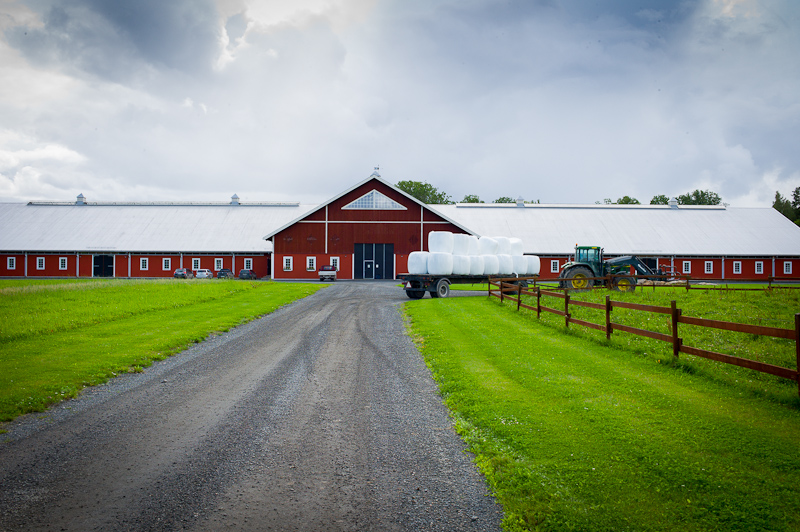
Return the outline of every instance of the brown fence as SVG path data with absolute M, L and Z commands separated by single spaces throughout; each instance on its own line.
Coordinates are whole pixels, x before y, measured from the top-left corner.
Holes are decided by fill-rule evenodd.
M 635 275 L 638 282 L 636 286 L 640 288 L 682 288 L 686 290 L 736 290 L 751 291 L 781 289 L 800 289 L 800 277 L 791 277 L 739 278 L 733 279 L 709 278 L 693 279 L 689 274 L 676 274 L 668 282 L 659 282 L 665 276 L 653 275 Z M 628 275 L 608 275 L 604 277 L 588 277 L 584 279 L 594 283 L 593 289 L 613 287 L 615 278 L 632 276 Z M 540 285 L 547 289 L 548 285 L 557 284 L 566 279 L 555 278 L 551 279 L 537 279 L 531 279 L 533 286 Z M 747 284 L 763 284 L 765 288 L 741 287 Z M 549 288 L 556 290 L 565 290 L 550 286 Z M 704 283 L 714 283 L 714 285 L 702 284 Z
M 511 280 L 494 279 L 489 281 L 488 296 L 498 297 L 502 302 L 506 300 L 516 303 L 517 309 L 524 308 L 536 312 L 538 319 L 543 311 L 564 317 L 566 328 L 573 324 L 605 332 L 608 339 L 614 331 L 623 332 L 671 343 L 674 357 L 678 357 L 680 352 L 738 366 L 796 381 L 800 392 L 800 313 L 795 314 L 795 329 L 786 329 L 729 322 L 684 316 L 673 299 L 670 307 L 665 307 L 632 303 L 613 301 L 606 295 L 604 304 L 569 299 L 569 292 L 561 292 L 544 290 L 538 286 L 529 289 L 521 288 Z M 794 340 L 797 360 L 796 368 L 792 369 L 684 345 L 679 333 L 679 324 L 685 324 L 750 334 Z M 623 308 L 637 311 L 664 314 L 671 316 L 671 335 L 614 323 L 611 318 L 612 308 Z M 600 324 L 570 317 L 570 305 L 605 311 L 605 322 Z M 563 310 L 541 305 L 542 296 L 563 300 Z M 523 294 L 537 298 L 535 307 L 522 302 Z

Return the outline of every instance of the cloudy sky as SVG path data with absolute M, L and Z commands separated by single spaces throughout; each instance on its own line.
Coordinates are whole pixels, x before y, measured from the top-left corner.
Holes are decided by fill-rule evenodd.
M 788 195 L 800 183 L 800 3 L 795 0 L 601 1 L 563 0 L 0 0 L 0 201 L 72 200 L 81 192 L 91 201 L 227 201 L 234 192 L 244 201 L 322 202 L 369 176 L 376 165 L 387 181 L 425 180 L 458 200 L 471 193 L 488 202 L 502 195 L 550 203 L 588 203 L 630 195 L 647 204 L 655 194 L 674 196 L 699 188 L 713 190 L 732 206 L 770 206 L 776 190 Z

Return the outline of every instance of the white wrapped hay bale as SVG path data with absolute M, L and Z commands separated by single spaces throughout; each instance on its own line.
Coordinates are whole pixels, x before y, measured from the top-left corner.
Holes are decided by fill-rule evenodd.
M 484 265 L 484 275 L 498 275 L 500 272 L 500 267 L 499 260 L 497 255 L 489 254 L 485 254 L 480 256 L 483 261 Z
M 513 273 L 519 276 L 524 276 L 528 274 L 528 262 L 527 257 L 520 255 L 512 255 L 513 267 Z
M 432 253 L 442 253 L 453 254 L 454 235 L 451 232 L 439 231 L 431 231 L 428 236 L 428 250 Z
M 524 253 L 524 246 L 522 240 L 518 238 L 510 238 L 511 254 L 513 256 L 522 256 Z
M 468 253 L 467 254 L 471 256 L 475 256 L 480 255 L 479 246 L 479 238 L 473 235 L 469 235 Z
M 465 256 L 469 254 L 469 235 L 465 234 L 459 234 L 455 233 L 457 234 L 453 234 L 453 246 L 452 255 L 463 255 Z
M 539 275 L 540 271 L 540 260 L 538 256 L 532 255 L 525 255 L 528 263 L 527 275 Z
M 479 255 L 495 255 L 497 251 L 498 244 L 496 240 L 492 238 L 488 237 L 480 237 L 479 242 Z
M 453 262 L 452 271 L 453 275 L 469 275 L 471 262 L 470 261 L 470 257 L 466 255 L 459 255 L 453 254 Z
M 506 237 L 494 237 L 498 244 L 496 255 L 511 255 L 511 246 L 510 239 Z
M 431 252 L 428 257 L 428 273 L 432 275 L 452 275 L 453 271 L 453 255 L 449 253 L 435 252 Z
M 408 273 L 413 274 L 428 274 L 428 260 L 429 252 L 411 252 L 408 257 Z
M 479 255 L 469 255 L 470 263 L 470 270 L 469 274 L 475 276 L 484 275 L 484 261 L 483 256 Z
M 511 255 L 507 254 L 499 254 L 497 255 L 499 262 L 499 275 L 509 275 L 513 274 L 514 265 L 513 260 Z

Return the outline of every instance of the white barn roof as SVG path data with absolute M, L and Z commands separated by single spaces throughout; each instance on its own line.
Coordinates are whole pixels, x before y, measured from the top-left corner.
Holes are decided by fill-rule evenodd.
M 615 255 L 630 254 L 669 256 L 800 256 L 800 228 L 772 208 L 738 208 L 719 206 L 617 205 L 551 205 L 529 204 L 522 206 L 514 204 L 457 204 L 453 205 L 433 205 L 433 209 L 469 228 L 479 235 L 516 237 L 523 240 L 525 252 L 541 255 L 565 255 L 574 252 L 574 245 L 597 245 L 605 248 L 606 253 Z
M 280 226 L 312 209 L 317 205 L 283 204 L 257 204 L 253 205 L 207 204 L 31 204 L 0 204 L 0 251 L 25 251 L 130 252 L 263 253 L 272 251 L 272 243 L 262 239 L 265 229 Z

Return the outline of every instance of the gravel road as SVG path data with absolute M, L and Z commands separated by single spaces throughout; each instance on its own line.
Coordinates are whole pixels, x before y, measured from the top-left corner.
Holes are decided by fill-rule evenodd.
M 274 313 L 206 341 L 137 374 L 124 375 L 40 415 L 27 416 L 10 425 L 0 444 L 0 530 L 382 530 L 501 530 L 502 508 L 493 500 L 455 432 L 428 371 L 405 331 L 397 307 L 407 298 L 392 282 L 341 282 Z

